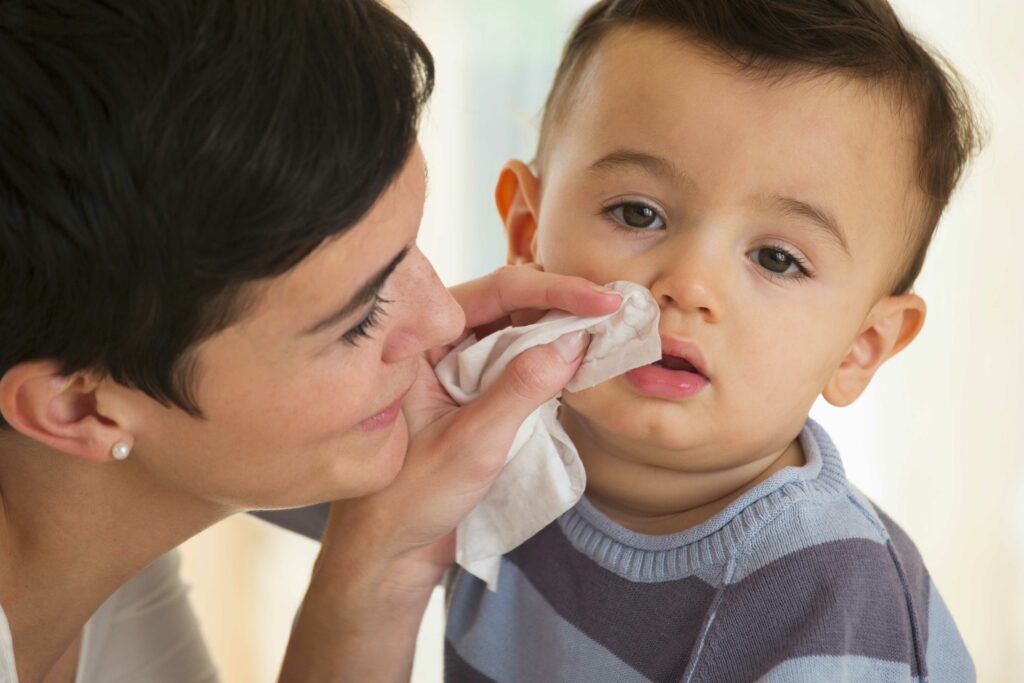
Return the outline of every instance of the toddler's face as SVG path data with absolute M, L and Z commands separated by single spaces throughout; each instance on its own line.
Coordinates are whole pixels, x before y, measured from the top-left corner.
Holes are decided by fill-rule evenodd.
M 537 262 L 549 271 L 583 276 L 599 283 L 624 279 L 648 286 L 662 307 L 661 327 L 666 367 L 649 367 L 564 398 L 568 411 L 608 440 L 645 445 L 635 453 L 647 465 L 678 467 L 678 451 L 686 451 L 691 468 L 715 468 L 785 447 L 799 431 L 819 394 L 840 405 L 856 398 L 880 363 L 914 336 L 923 318 L 923 304 L 915 297 L 886 297 L 903 261 L 916 198 L 910 130 L 882 94 L 842 78 L 800 77 L 774 82 L 741 74 L 736 68 L 672 34 L 654 29 L 629 29 L 611 34 L 584 68 L 554 130 L 537 180 L 522 165 L 510 164 L 499 183 L 498 195 L 509 233 L 512 260 Z

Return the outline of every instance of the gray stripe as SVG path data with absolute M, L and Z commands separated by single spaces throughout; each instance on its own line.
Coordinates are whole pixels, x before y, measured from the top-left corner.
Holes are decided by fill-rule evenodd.
M 973 683 L 976 679 L 976 674 L 972 660 L 949 612 L 933 581 L 930 588 L 928 630 L 927 666 L 929 683 Z
M 923 679 L 928 677 L 927 663 L 925 657 L 928 647 L 928 616 L 931 581 L 918 550 L 907 534 L 890 518 L 875 505 L 874 508 L 890 537 L 890 546 L 900 578 L 906 590 L 905 600 L 911 618 L 912 636 L 916 645 L 915 660 L 912 665 L 915 674 L 920 673 Z
M 882 546 L 885 540 L 875 523 L 845 497 L 837 500 L 809 500 L 797 502 L 764 528 L 754 542 L 748 556 L 730 579 L 734 583 L 769 564 L 797 551 L 831 542 L 856 539 L 870 541 Z
M 853 655 L 908 664 L 916 676 L 911 625 L 900 578 L 887 547 L 875 542 L 856 539 L 824 544 L 793 553 L 749 575 L 745 580 L 726 588 L 706 638 L 693 680 L 726 682 L 755 680 L 788 659 L 818 655 Z
M 303 535 L 317 541 L 321 539 L 330 509 L 329 502 L 317 505 L 300 508 L 281 510 L 257 511 L 252 512 L 253 515 L 273 524 Z
M 695 577 L 658 583 L 639 583 L 630 581 L 601 567 L 569 545 L 557 525 L 551 525 L 507 556 L 501 571 L 514 564 L 561 617 L 652 680 L 678 680 L 686 668 L 694 644 L 715 594 L 715 588 Z
M 444 645 L 444 680 L 453 683 L 494 683 L 493 679 L 482 674 L 462 659 L 446 638 Z
M 558 672 L 572 672 L 572 681 L 607 681 L 649 683 L 648 679 L 559 616 L 514 565 L 503 563 L 497 592 L 489 592 L 484 583 L 463 571 L 454 582 L 454 594 L 448 616 L 447 638 L 453 651 L 472 669 L 501 683 L 559 681 Z
M 758 683 L 838 683 L 842 682 L 899 683 L 912 683 L 920 680 L 913 676 L 907 664 L 854 656 L 813 656 L 789 660 L 779 665 L 758 680 Z

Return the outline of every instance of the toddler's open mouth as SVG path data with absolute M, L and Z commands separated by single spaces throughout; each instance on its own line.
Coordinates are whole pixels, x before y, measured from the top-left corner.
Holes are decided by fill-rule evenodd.
M 663 355 L 661 360 L 625 373 L 627 380 L 635 390 L 642 394 L 658 398 L 677 400 L 689 398 L 696 395 L 710 383 L 704 368 L 703 358 L 698 348 L 690 343 L 663 338 Z
M 676 356 L 664 355 L 661 360 L 654 363 L 651 365 L 672 371 L 682 371 L 700 375 L 704 375 L 691 362 L 684 358 Z

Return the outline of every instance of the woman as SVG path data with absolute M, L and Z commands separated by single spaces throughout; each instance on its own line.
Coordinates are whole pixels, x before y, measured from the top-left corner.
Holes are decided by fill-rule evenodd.
M 452 558 L 452 530 L 486 492 L 522 418 L 562 388 L 576 369 L 587 340 L 573 336 L 521 356 L 491 393 L 458 411 L 435 382 L 428 362 L 467 328 L 496 323 L 515 310 L 557 307 L 582 315 L 610 312 L 619 300 L 584 281 L 513 268 L 447 292 L 415 244 L 424 198 L 425 168 L 415 140 L 418 115 L 433 83 L 431 55 L 408 27 L 373 0 L 8 0 L 0 8 L 0 410 L 0 681 L 110 680 L 116 670 L 136 680 L 196 680 L 212 674 L 164 554 L 209 525 L 241 510 L 334 502 L 310 586 L 286 653 L 282 680 L 401 680 L 409 674 L 415 634 L 430 591 Z M 126 630 L 100 609 L 130 590 L 140 606 Z

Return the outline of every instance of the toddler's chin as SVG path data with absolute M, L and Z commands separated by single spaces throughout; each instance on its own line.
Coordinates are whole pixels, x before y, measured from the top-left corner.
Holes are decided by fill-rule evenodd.
M 560 421 L 572 435 L 583 430 L 590 438 L 605 439 L 616 442 L 618 446 L 637 451 L 637 459 L 647 459 L 647 454 L 657 452 L 676 453 L 697 448 L 706 440 L 706 424 L 692 424 L 693 420 L 684 406 L 673 402 L 623 395 L 619 387 L 611 386 L 612 381 L 587 390 L 563 395 Z

